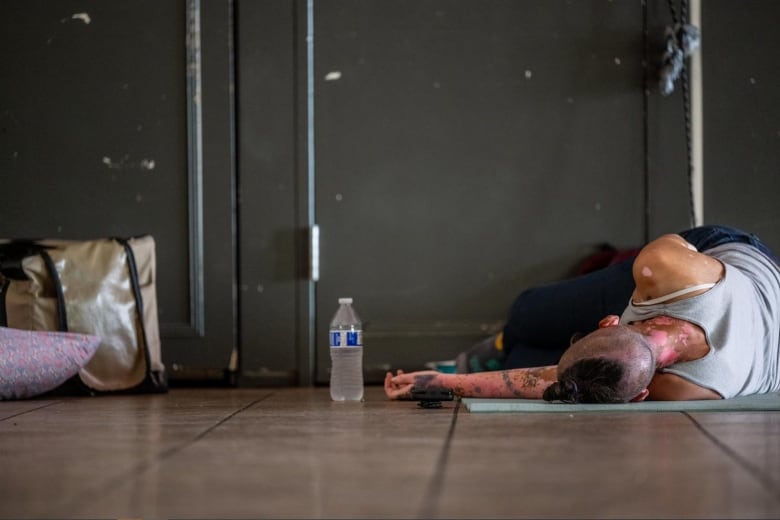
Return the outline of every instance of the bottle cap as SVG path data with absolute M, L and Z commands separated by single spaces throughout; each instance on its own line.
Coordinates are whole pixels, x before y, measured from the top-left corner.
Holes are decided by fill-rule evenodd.
M 349 297 L 344 297 L 346 298 L 339 298 L 338 302 L 340 303 L 338 304 L 351 304 L 353 303 L 353 299 Z

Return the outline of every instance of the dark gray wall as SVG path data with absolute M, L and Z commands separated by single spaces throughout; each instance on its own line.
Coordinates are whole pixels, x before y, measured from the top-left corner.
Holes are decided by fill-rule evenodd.
M 201 186 L 203 229 L 192 234 L 192 149 L 189 145 L 185 1 L 136 0 L 128 2 L 4 1 L 0 33 L 0 237 L 47 236 L 70 238 L 151 233 L 158 239 L 159 292 L 165 361 L 179 370 L 218 378 L 238 343 L 247 381 L 283 383 L 326 379 L 327 357 L 323 333 L 339 295 L 354 296 L 367 324 L 367 367 L 378 375 L 386 365 L 415 368 L 426 359 L 449 356 L 502 321 L 513 296 L 525 286 L 561 277 L 599 241 L 626 247 L 687 226 L 690 213 L 681 91 L 664 98 L 654 89 L 664 27 L 671 22 L 667 2 L 558 1 L 458 0 L 387 1 L 317 0 L 314 4 L 314 39 L 307 42 L 307 0 L 212 0 L 201 4 L 203 141 Z M 778 194 L 778 35 L 771 24 L 780 14 L 780 4 L 770 0 L 708 0 L 703 7 L 705 222 L 734 224 L 759 233 L 770 245 L 780 249 Z M 322 279 L 316 285 L 305 279 L 306 228 L 314 221 L 322 226 Z M 200 331 L 191 313 L 200 292 L 189 268 L 202 243 L 202 319 Z M 308 120 L 307 43 L 313 44 L 313 127 Z M 311 171 L 316 173 L 313 193 L 308 185 Z
M 709 32 L 704 48 L 704 168 L 705 174 L 704 205 L 705 220 L 714 223 L 727 223 L 753 231 L 766 240 L 776 251 L 780 249 L 780 151 L 780 105 L 777 94 L 780 90 L 780 36 L 774 23 L 780 16 L 780 3 L 769 0 L 750 0 L 743 2 L 708 0 L 704 3 L 702 24 Z

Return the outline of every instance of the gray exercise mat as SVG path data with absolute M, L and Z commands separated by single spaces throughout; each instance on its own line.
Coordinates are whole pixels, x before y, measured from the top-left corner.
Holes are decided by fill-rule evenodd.
M 608 412 L 624 411 L 637 412 L 690 412 L 711 411 L 715 412 L 736 411 L 780 411 L 780 393 L 772 393 L 719 400 L 679 401 L 646 401 L 634 403 L 616 404 L 574 404 L 550 403 L 540 400 L 514 399 L 485 399 L 463 398 L 462 402 L 470 412 L 477 413 L 513 412 L 536 413 Z

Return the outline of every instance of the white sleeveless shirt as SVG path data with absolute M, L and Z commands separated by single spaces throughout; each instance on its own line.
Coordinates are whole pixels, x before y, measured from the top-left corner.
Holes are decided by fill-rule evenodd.
M 663 370 L 680 376 L 700 386 L 716 391 L 725 398 L 780 391 L 780 269 L 774 261 L 755 248 L 743 243 L 728 243 L 703 252 L 721 261 L 726 269 L 722 279 L 706 292 L 677 302 L 637 305 L 630 302 L 620 318 L 621 325 L 645 320 L 658 316 L 667 316 L 687 321 L 697 325 L 703 329 L 710 350 L 704 357 L 690 362 L 677 363 Z

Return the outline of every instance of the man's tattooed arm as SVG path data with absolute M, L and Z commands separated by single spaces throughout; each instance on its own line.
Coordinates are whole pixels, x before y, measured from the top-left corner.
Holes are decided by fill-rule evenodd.
M 453 391 L 458 395 L 465 397 L 510 398 L 541 399 L 544 391 L 548 386 L 557 380 L 557 366 L 552 366 L 527 368 L 490 372 L 484 372 L 469 374 L 453 375 Z
M 552 366 L 527 368 L 499 371 L 494 371 L 465 374 L 444 374 L 427 371 L 425 372 L 399 373 L 395 376 L 388 372 L 385 383 L 385 390 L 390 399 L 407 397 L 412 387 L 440 387 L 450 389 L 457 395 L 463 397 L 510 398 L 541 399 L 544 391 L 548 386 L 557 380 L 557 366 Z

